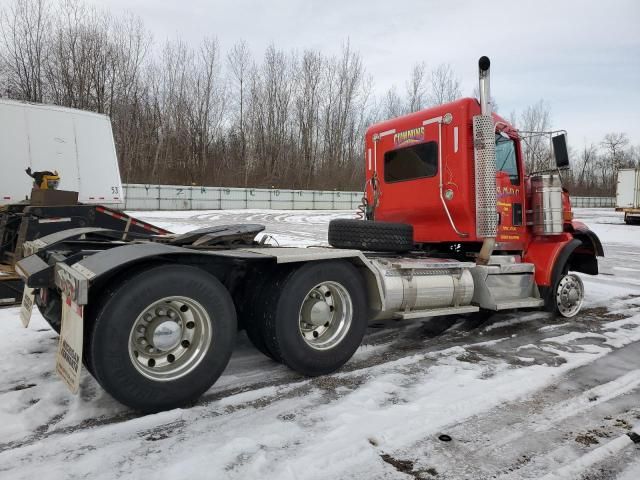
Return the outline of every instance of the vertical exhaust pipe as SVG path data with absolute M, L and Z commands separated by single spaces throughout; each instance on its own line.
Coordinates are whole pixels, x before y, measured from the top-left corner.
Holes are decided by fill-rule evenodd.
M 495 182 L 496 165 L 495 156 L 495 128 L 492 117 L 492 109 L 490 97 L 490 59 L 483 55 L 479 60 L 479 99 L 481 110 L 481 118 L 474 117 L 474 125 L 476 184 L 476 208 L 477 234 L 484 239 L 481 249 L 476 260 L 477 265 L 487 265 L 496 243 L 497 218 L 496 205 Z
M 491 115 L 492 111 L 490 97 L 490 59 L 483 55 L 479 60 L 478 64 L 479 66 L 479 91 L 481 111 L 481 115 Z

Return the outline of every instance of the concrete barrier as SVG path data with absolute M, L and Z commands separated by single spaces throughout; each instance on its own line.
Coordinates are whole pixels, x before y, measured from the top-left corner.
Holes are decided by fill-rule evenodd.
M 361 202 L 363 192 L 345 191 L 327 191 L 305 190 L 212 187 L 204 186 L 155 185 L 131 184 L 124 184 L 125 196 L 125 204 L 119 207 L 129 210 L 198 210 L 261 209 L 294 210 L 356 210 Z M 615 208 L 615 197 L 595 197 L 571 196 L 572 206 L 579 208 Z
M 204 210 L 257 209 L 292 210 L 356 210 L 361 202 L 363 192 L 323 191 L 279 189 L 235 188 L 200 186 L 125 184 L 124 184 L 125 198 L 125 204 L 118 207 L 128 210 Z

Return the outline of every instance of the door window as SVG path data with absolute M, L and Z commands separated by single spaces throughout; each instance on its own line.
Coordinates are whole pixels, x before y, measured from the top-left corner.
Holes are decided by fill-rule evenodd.
M 506 173 L 510 176 L 511 183 L 515 185 L 520 183 L 516 158 L 515 144 L 513 140 L 506 138 L 499 134 L 496 134 L 496 167 L 497 171 L 501 171 Z

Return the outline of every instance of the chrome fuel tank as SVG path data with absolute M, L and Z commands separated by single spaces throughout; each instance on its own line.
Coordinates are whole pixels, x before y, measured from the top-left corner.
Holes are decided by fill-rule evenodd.
M 544 174 L 531 177 L 533 223 L 533 232 L 537 235 L 553 235 L 563 233 L 562 183 L 559 176 L 555 174 Z
M 389 317 L 396 312 L 469 305 L 473 296 L 474 288 L 473 278 L 469 270 L 475 264 L 445 259 L 422 258 L 418 259 L 404 258 L 377 258 L 370 259 L 373 267 L 377 270 L 382 281 L 382 292 L 384 296 L 384 310 L 379 318 Z

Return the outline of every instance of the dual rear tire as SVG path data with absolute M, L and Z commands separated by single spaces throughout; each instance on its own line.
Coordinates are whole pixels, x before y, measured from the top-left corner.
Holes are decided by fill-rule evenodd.
M 362 276 L 354 266 L 344 261 L 309 262 L 297 268 L 282 271 L 272 277 L 259 288 L 259 293 L 246 320 L 246 330 L 251 341 L 262 353 L 304 375 L 315 376 L 331 373 L 346 363 L 353 355 L 361 343 L 368 323 L 366 292 Z
M 85 364 L 104 389 L 120 402 L 139 411 L 152 412 L 184 406 L 198 399 L 221 375 L 231 356 L 237 330 L 235 309 L 227 289 L 214 277 L 195 267 L 172 265 L 166 265 L 148 269 L 128 278 L 112 289 L 105 291 L 95 311 L 89 332 L 85 332 Z
M 137 272 L 104 289 L 88 311 L 85 323 L 84 364 L 101 386 L 118 401 L 136 410 L 148 413 L 180 407 L 193 403 L 215 383 L 227 365 L 234 347 L 237 325 L 235 305 L 228 291 L 217 278 L 196 267 L 177 265 L 161 265 Z M 344 260 L 308 263 L 269 274 L 242 310 L 249 337 L 263 353 L 304 375 L 315 376 L 333 372 L 349 360 L 361 343 L 367 324 L 367 305 L 364 281 L 357 269 Z

